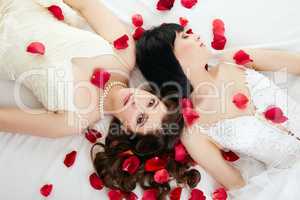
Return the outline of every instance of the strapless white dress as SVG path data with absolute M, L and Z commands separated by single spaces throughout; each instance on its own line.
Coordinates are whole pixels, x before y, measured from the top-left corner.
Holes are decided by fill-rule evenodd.
M 255 115 L 238 117 L 237 118 L 221 120 L 210 127 L 198 126 L 206 132 L 211 139 L 222 145 L 225 149 L 229 149 L 237 153 L 242 157 L 245 155 L 263 165 L 265 169 L 255 174 L 247 169 L 240 168 L 242 175 L 248 184 L 245 187 L 239 190 L 229 192 L 230 199 L 247 200 L 270 200 L 293 200 L 300 199 L 300 106 L 295 100 L 288 96 L 287 92 L 284 88 L 280 88 L 272 81 L 262 74 L 251 69 L 245 69 L 245 76 L 246 84 L 251 96 L 251 100 L 256 108 Z M 288 118 L 286 122 L 277 126 L 266 120 L 262 114 L 271 104 L 280 107 Z
M 84 20 L 73 10 L 61 0 L 0 0 L 0 77 L 4 79 L 17 81 L 29 88 L 46 109 L 52 111 L 65 110 L 72 111 L 76 111 L 73 101 L 74 92 L 73 76 L 71 59 L 75 57 L 92 57 L 102 55 L 113 55 L 114 51 L 110 44 L 98 35 L 88 31 L 77 28 L 83 24 Z M 26 52 L 27 46 L 32 42 L 40 42 L 44 44 L 46 48 L 45 55 L 34 55 Z M 52 5 L 57 5 L 62 8 L 65 19 L 64 21 L 59 21 L 46 9 Z

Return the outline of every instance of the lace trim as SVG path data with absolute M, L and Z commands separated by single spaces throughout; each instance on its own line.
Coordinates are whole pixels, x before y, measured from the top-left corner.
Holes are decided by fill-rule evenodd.
M 270 105 L 263 105 L 266 107 L 262 107 L 259 109 L 257 108 L 262 105 L 256 105 L 254 100 L 252 100 L 253 104 L 256 108 L 254 116 L 255 117 L 272 128 L 278 129 L 278 131 L 282 131 L 286 133 L 286 134 L 290 136 L 294 136 L 296 139 L 300 141 L 300 138 L 294 135 L 296 134 L 294 133 L 286 127 L 281 124 L 276 124 L 272 123 L 265 118 L 263 114 L 263 111 Z M 257 76 L 258 74 L 254 72 L 256 71 L 251 69 L 245 68 L 245 80 L 246 86 L 247 86 L 251 96 L 251 98 L 254 97 L 255 93 L 254 95 L 253 89 L 254 85 L 251 85 L 250 80 L 255 80 L 258 78 L 254 76 Z M 268 80 L 269 84 L 270 85 L 271 85 L 271 81 L 267 79 L 263 78 L 265 79 L 263 80 Z M 254 81 L 258 86 L 257 81 Z M 258 110 L 261 110 L 260 113 Z

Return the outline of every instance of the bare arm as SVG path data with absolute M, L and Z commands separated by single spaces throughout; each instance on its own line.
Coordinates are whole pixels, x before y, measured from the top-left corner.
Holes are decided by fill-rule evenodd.
M 68 124 L 68 120 L 71 115 L 69 115 L 70 113 L 65 112 L 56 114 L 52 112 L 48 112 L 44 109 L 40 109 L 30 110 L 31 113 L 27 112 L 21 110 L 17 108 L 0 108 L 0 131 L 16 133 L 22 133 L 27 134 L 44 137 L 54 138 L 73 135 L 81 133 L 81 128 L 77 127 L 75 122 Z M 41 114 L 36 114 L 38 111 Z M 31 114 L 34 112 L 35 114 Z
M 248 54 L 249 54 L 253 61 L 253 62 L 250 63 L 246 65 L 252 67 L 257 70 L 262 71 L 277 71 L 282 69 L 286 69 L 288 73 L 294 73 L 292 74 L 300 75 L 300 53 L 294 53 L 276 50 L 254 49 L 242 49 Z M 224 61 L 235 62 L 233 59 L 235 52 L 239 50 L 239 49 L 235 51 L 224 52 L 224 57 L 221 59 Z
M 103 4 L 100 0 L 63 0 L 67 4 L 80 12 L 82 16 L 86 19 L 90 26 L 102 37 L 106 40 L 111 43 L 121 36 L 125 34 L 129 35 L 129 43 L 128 41 L 129 46 L 127 49 L 121 50 L 114 50 L 127 64 L 131 71 L 135 65 L 135 43 L 128 28 L 107 8 Z
M 209 141 L 207 137 L 201 133 L 194 131 L 193 132 L 189 131 L 184 133 L 182 137 L 182 141 L 187 150 L 193 159 L 209 173 L 217 181 L 221 184 L 228 189 L 236 189 L 241 187 L 245 185 L 245 183 L 239 171 L 235 168 L 226 162 L 223 158 L 221 152 L 217 146 L 213 142 Z

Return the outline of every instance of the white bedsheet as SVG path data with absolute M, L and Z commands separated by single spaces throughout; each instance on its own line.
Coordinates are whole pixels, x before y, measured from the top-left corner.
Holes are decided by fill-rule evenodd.
M 165 22 L 177 22 L 179 16 L 189 17 L 191 27 L 209 42 L 211 35 L 211 20 L 217 17 L 224 19 L 228 41 L 227 48 L 244 47 L 257 47 L 274 48 L 300 52 L 300 0 L 243 0 L 228 0 L 224 1 L 218 0 L 200 0 L 196 8 L 189 10 L 181 7 L 179 0 L 177 0 L 174 7 L 170 12 L 158 13 L 155 9 L 156 0 L 103 0 L 107 5 L 126 22 L 130 24 L 131 15 L 137 13 L 143 14 L 146 28 Z M 8 133 L 0 133 L 0 200 L 32 200 L 43 199 L 38 192 L 42 184 L 51 183 L 55 186 L 49 199 L 62 200 L 70 199 L 75 200 L 92 200 L 107 199 L 106 190 L 96 191 L 91 188 L 88 181 L 88 177 L 93 170 L 89 156 L 90 145 L 83 136 L 70 137 L 55 140 Z M 285 77 L 276 75 L 274 80 L 284 87 L 288 85 L 290 94 L 300 102 L 300 81 L 297 77 L 291 76 Z M 13 91 L 14 83 L 7 81 L 0 81 L 0 106 L 14 105 Z M 62 164 L 65 154 L 73 150 L 78 150 L 78 156 L 74 166 L 68 169 Z M 22 95 L 27 105 L 34 107 L 41 106 L 28 90 L 24 89 Z M 198 187 L 205 191 L 208 200 L 212 189 L 207 187 L 207 182 L 211 182 L 210 177 L 203 173 L 202 181 Z M 188 192 L 184 192 L 182 199 L 187 199 Z M 101 124 L 107 126 L 108 122 L 104 120 Z M 269 74 L 270 78 L 274 78 L 274 74 Z M 141 78 L 135 75 L 135 81 Z

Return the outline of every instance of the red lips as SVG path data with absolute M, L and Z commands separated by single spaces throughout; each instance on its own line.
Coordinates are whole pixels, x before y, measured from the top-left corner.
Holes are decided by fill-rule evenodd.
M 124 99 L 124 103 L 123 104 L 124 106 L 127 105 L 127 104 L 129 101 L 132 95 L 131 93 L 127 95 Z

